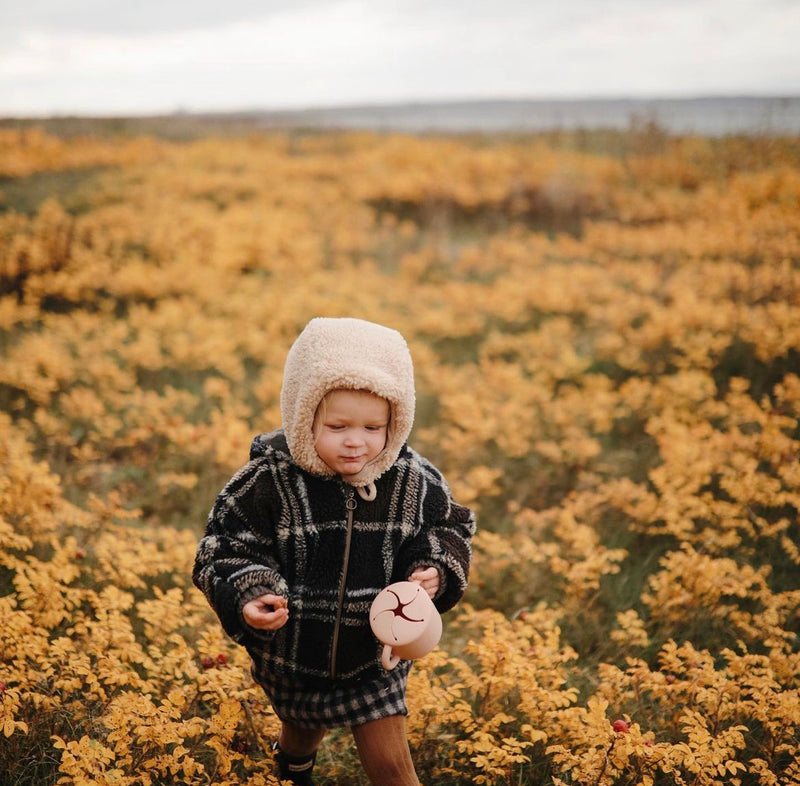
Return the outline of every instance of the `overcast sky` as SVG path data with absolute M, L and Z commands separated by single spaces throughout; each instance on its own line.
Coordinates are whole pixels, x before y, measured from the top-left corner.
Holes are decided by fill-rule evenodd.
M 709 95 L 800 95 L 800 0 L 344 0 L 5 0 L 0 0 L 0 115 L 90 114 L 95 115 L 289 108 L 474 98 L 661 97 Z

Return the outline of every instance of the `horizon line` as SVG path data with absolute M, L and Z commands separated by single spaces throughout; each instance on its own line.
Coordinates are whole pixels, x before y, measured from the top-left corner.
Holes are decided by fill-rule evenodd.
M 640 94 L 577 95 L 482 97 L 416 98 L 389 100 L 368 100 L 351 102 L 289 106 L 276 106 L 225 108 L 186 108 L 178 106 L 171 110 L 146 110 L 139 112 L 100 113 L 79 111 L 19 114 L 15 113 L 0 113 L 0 121 L 72 119 L 101 120 L 116 119 L 149 119 L 180 117 L 203 117 L 265 115 L 288 115 L 321 112 L 393 110 L 399 109 L 497 104 L 651 103 L 718 101 L 757 101 L 761 100 L 778 101 L 789 101 L 800 100 L 800 93 L 761 93 L 748 91 L 744 92 L 724 92 L 665 94 Z

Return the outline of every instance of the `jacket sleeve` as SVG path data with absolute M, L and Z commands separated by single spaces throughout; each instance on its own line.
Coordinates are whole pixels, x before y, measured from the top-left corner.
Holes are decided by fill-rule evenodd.
M 422 524 L 420 532 L 402 547 L 396 563 L 396 580 L 406 579 L 417 567 L 432 566 L 439 570 L 441 584 L 434 602 L 440 613 L 449 610 L 460 600 L 466 590 L 472 555 L 471 541 L 476 529 L 474 511 L 455 502 L 446 483 L 437 470 L 423 459 L 424 478 L 421 510 Z
M 250 600 L 264 594 L 288 595 L 288 588 L 274 557 L 272 530 L 264 502 L 266 493 L 265 486 L 271 482 L 269 469 L 264 459 L 252 461 L 236 473 L 218 496 L 208 517 L 205 535 L 198 544 L 193 571 L 193 582 L 204 594 L 228 635 L 240 644 L 246 645 L 269 640 L 275 632 L 257 630 L 246 624 L 242 615 L 242 608 Z

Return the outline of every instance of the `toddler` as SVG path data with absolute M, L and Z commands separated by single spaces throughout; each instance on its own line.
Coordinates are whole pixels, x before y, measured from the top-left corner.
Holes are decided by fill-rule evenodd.
M 254 679 L 262 686 L 282 724 L 275 752 L 280 777 L 296 784 L 311 784 L 316 751 L 328 728 L 344 726 L 352 730 L 361 761 L 371 782 L 383 786 L 419 786 L 407 740 L 405 692 L 411 662 L 403 661 L 387 672 L 380 663 L 381 646 L 370 629 L 368 615 L 372 600 L 386 585 L 403 580 L 419 581 L 441 613 L 455 606 L 466 590 L 475 522 L 472 511 L 455 503 L 439 470 L 406 444 L 413 423 L 415 395 L 412 361 L 404 337 L 390 328 L 353 318 L 316 318 L 304 328 L 287 355 L 281 392 L 282 429 L 254 438 L 248 463 L 235 474 L 216 499 L 197 552 L 193 576 L 229 635 L 249 651 Z

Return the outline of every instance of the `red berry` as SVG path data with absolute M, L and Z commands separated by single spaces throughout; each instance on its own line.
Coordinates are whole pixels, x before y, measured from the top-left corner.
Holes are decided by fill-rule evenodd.
M 624 720 L 618 719 L 613 722 L 612 727 L 615 732 L 622 733 L 628 733 L 629 729 L 628 723 Z
M 225 665 L 228 663 L 228 659 L 227 655 L 223 653 L 219 653 L 216 657 L 216 663 L 219 665 Z
M 0 682 L 0 695 L 1 695 L 5 693 L 7 688 L 7 684 L 5 682 L 1 681 Z
M 74 556 L 76 560 L 81 561 L 79 560 L 83 560 L 86 556 L 86 552 L 85 551 L 81 549 L 77 549 Z
M 201 664 L 204 669 L 210 669 L 214 667 L 215 663 L 214 659 L 208 656 L 204 656 L 201 660 Z

